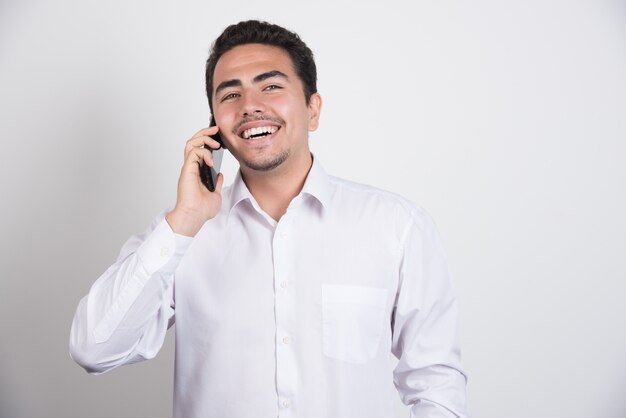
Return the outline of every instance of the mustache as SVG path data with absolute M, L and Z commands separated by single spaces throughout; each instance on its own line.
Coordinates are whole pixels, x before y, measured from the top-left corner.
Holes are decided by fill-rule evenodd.
M 282 118 L 265 115 L 252 115 L 245 117 L 235 125 L 232 131 L 233 134 L 236 135 L 243 124 L 255 121 L 265 120 L 273 122 L 282 126 L 286 123 Z

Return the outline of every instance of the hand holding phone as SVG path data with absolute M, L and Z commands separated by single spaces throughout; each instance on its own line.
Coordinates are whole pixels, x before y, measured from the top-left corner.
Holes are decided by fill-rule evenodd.
M 186 142 L 184 161 L 178 183 L 176 204 L 173 210 L 167 214 L 166 219 L 173 231 L 178 234 L 193 237 L 206 221 L 215 217 L 221 207 L 221 184 L 224 178 L 219 173 L 223 150 L 223 144 L 217 135 L 219 131 L 212 120 L 212 127 L 202 129 Z M 221 146 L 217 149 L 209 147 L 206 143 L 210 143 L 213 147 Z M 214 167 L 207 166 L 206 161 L 210 161 Z M 212 154 L 209 158 L 207 150 Z M 206 137 L 212 137 L 211 141 Z M 197 181 L 200 175 L 200 182 Z

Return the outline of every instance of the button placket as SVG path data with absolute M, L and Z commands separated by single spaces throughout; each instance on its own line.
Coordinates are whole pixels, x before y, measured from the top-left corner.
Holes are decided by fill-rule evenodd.
M 292 268 L 293 258 L 291 240 L 292 231 L 290 229 L 292 215 L 291 211 L 283 216 L 277 225 L 273 242 L 275 296 L 275 309 L 276 331 L 275 341 L 276 345 L 276 376 L 277 392 L 279 396 L 279 418 L 291 417 L 295 412 L 294 406 L 295 392 L 298 384 L 297 375 L 297 364 L 294 349 L 295 318 L 296 314 L 294 296 L 289 280 L 293 273 Z

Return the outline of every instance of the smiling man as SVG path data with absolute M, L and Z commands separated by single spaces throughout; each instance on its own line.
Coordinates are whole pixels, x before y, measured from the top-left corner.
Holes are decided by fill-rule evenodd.
M 380 418 L 394 415 L 392 381 L 414 417 L 467 417 L 465 397 L 466 379 L 460 365 L 457 335 L 457 309 L 441 245 L 433 222 L 425 212 L 397 195 L 327 175 L 309 149 L 308 136 L 318 125 L 322 102 L 316 87 L 316 70 L 312 53 L 296 34 L 276 25 L 251 20 L 228 27 L 214 43 L 206 68 L 207 95 L 217 126 L 202 129 L 186 143 L 175 208 L 159 215 L 144 233 L 128 239 L 116 262 L 99 278 L 79 304 L 71 329 L 70 355 L 90 373 L 99 374 L 123 365 L 154 357 L 161 347 L 167 330 L 175 321 L 176 347 L 174 417 L 232 417 Z M 210 150 L 221 147 L 211 136 L 220 133 L 224 145 L 241 165 L 231 185 L 222 189 L 223 177 L 219 174 L 215 192 L 210 192 L 200 180 L 199 164 L 213 164 Z M 392 371 L 389 360 L 390 352 L 399 359 Z

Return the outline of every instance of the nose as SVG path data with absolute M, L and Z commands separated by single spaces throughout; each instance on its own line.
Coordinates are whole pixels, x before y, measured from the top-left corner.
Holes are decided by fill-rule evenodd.
M 253 91 L 247 91 L 243 97 L 241 109 L 241 113 L 243 117 L 249 116 L 257 114 L 264 114 L 265 108 L 262 99 L 258 93 Z

